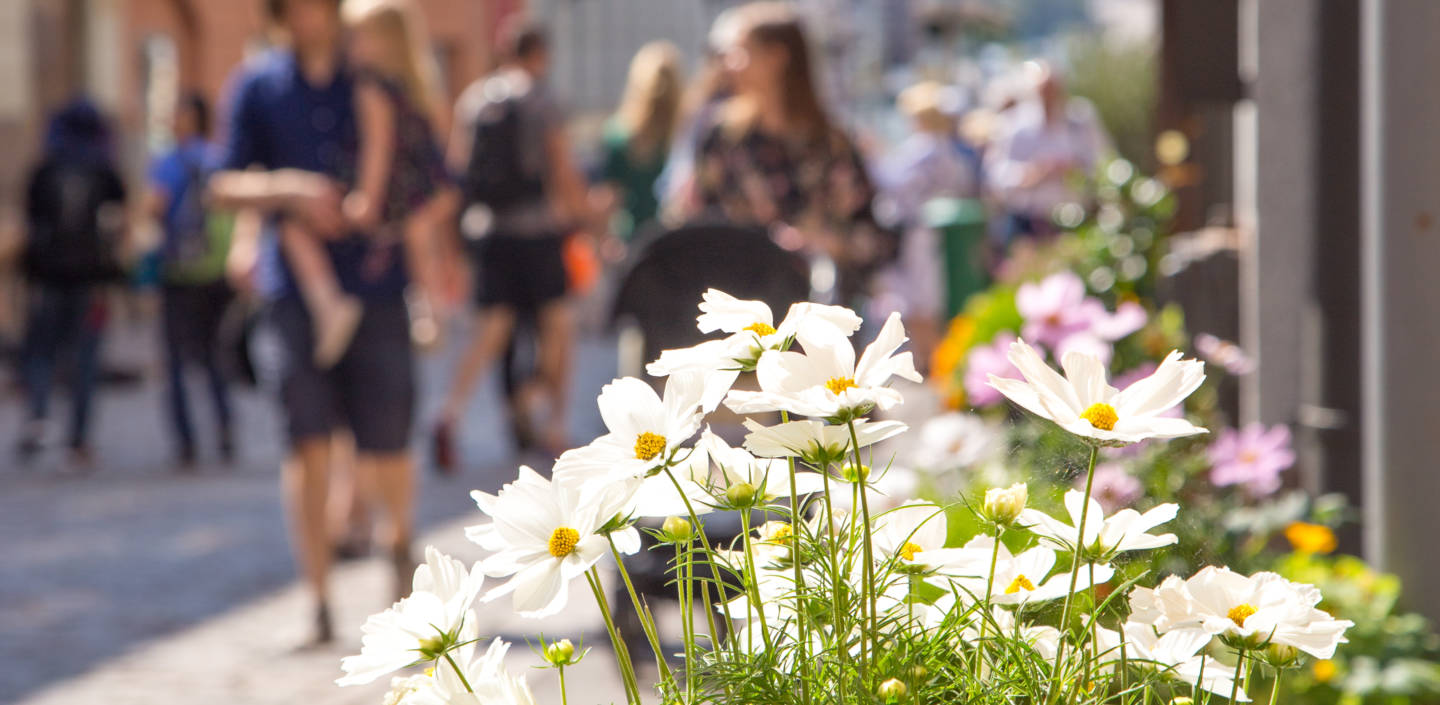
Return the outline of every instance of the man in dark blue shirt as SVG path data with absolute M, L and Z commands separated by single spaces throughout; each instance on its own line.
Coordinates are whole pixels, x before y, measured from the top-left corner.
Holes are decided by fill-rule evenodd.
M 403 299 L 405 279 L 401 253 L 376 250 L 392 246 L 347 230 L 339 205 L 354 176 L 357 140 L 351 78 L 343 62 L 338 0 L 267 0 L 267 9 L 290 43 L 242 68 L 235 82 L 222 169 L 210 181 L 211 195 L 220 206 L 258 209 L 268 214 L 272 227 L 276 219 L 295 219 L 325 243 L 341 287 L 364 302 L 364 313 L 349 348 L 333 367 L 320 371 L 312 360 L 313 339 L 309 318 L 273 235 L 264 244 L 257 267 L 258 288 L 269 300 L 266 329 L 275 343 L 258 361 L 263 373 L 278 383 L 293 455 L 283 471 L 298 558 L 316 600 L 316 642 L 333 638 L 326 596 L 331 547 L 326 518 L 331 439 L 335 430 L 350 429 L 357 449 L 356 472 L 369 479 L 389 515 L 397 592 L 406 591 L 412 566 L 409 550 L 413 471 L 407 451 L 415 396 L 408 318 Z

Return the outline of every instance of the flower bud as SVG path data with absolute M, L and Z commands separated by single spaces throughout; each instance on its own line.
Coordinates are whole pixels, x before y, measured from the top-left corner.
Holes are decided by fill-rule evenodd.
M 757 492 L 756 487 L 749 483 L 742 482 L 731 485 L 726 492 L 726 497 L 730 504 L 737 508 L 748 508 L 754 504 Z
M 852 483 L 862 482 L 867 479 L 870 473 L 870 466 L 861 464 L 858 469 L 852 464 L 845 464 L 841 470 L 841 477 L 846 481 Z
M 877 694 L 882 700 L 891 701 L 895 701 L 905 697 L 908 692 L 908 688 L 903 682 L 898 679 L 893 678 L 882 682 L 877 690 Z
M 1296 648 L 1289 645 L 1272 642 L 1266 649 L 1263 658 L 1266 663 L 1278 669 L 1294 668 L 1300 662 L 1301 652 Z
M 679 543 L 689 542 L 693 536 L 694 530 L 690 522 L 683 518 L 676 516 L 671 516 L 664 520 L 660 531 L 666 542 Z
M 546 661 L 555 666 L 565 666 L 571 664 L 575 649 L 573 643 L 568 639 L 562 639 L 548 645 L 545 649 L 544 654 Z
M 1185 696 L 1180 696 L 1169 701 L 1170 705 L 1194 705 L 1194 701 L 1191 697 Z
M 1014 523 L 1025 506 L 1028 499 L 1028 486 L 1024 483 L 1016 483 L 1007 488 L 994 488 L 988 489 L 985 495 L 983 510 L 985 518 L 995 523 L 1007 526 Z

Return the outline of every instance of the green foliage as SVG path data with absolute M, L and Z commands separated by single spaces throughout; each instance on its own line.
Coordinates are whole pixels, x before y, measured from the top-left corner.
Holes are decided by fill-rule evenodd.
M 1076 39 L 1069 44 L 1069 86 L 1072 94 L 1086 98 L 1093 104 L 1102 122 L 1110 132 L 1119 155 L 1135 163 L 1147 166 L 1152 165 L 1153 120 L 1158 84 L 1155 47 L 1148 43 L 1117 44 L 1098 40 L 1091 34 Z

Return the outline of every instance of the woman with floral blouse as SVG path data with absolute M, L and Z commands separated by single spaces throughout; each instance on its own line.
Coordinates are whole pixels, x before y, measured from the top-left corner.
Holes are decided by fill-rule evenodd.
M 723 57 L 736 91 L 698 144 L 695 178 L 695 203 L 703 216 L 722 218 L 735 224 L 771 227 L 781 245 L 830 256 L 839 268 L 841 297 L 848 299 L 859 293 L 870 270 L 893 255 L 895 238 L 875 222 L 870 206 L 875 193 L 859 153 L 851 139 L 828 118 L 815 91 L 806 38 L 797 16 L 783 4 L 764 2 L 744 6 L 737 11 L 742 29 Z

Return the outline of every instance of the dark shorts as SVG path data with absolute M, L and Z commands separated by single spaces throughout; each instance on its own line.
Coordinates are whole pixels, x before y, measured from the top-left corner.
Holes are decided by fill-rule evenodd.
M 476 304 L 481 308 L 498 305 L 510 306 L 518 310 L 534 310 L 565 295 L 567 287 L 567 277 L 563 257 L 563 238 L 558 236 L 545 236 L 526 238 L 496 234 L 485 238 L 475 245 L 475 254 L 478 279 L 476 290 Z
M 402 298 L 392 297 L 364 301 L 365 312 L 349 348 L 334 368 L 319 371 L 312 363 L 312 332 L 310 319 L 301 301 L 287 296 L 271 303 L 256 339 L 254 355 L 263 383 L 278 391 L 286 419 L 288 435 L 292 444 L 328 435 L 339 429 L 350 429 L 359 452 L 387 454 L 404 452 L 408 447 L 413 422 L 416 393 L 408 314 Z

